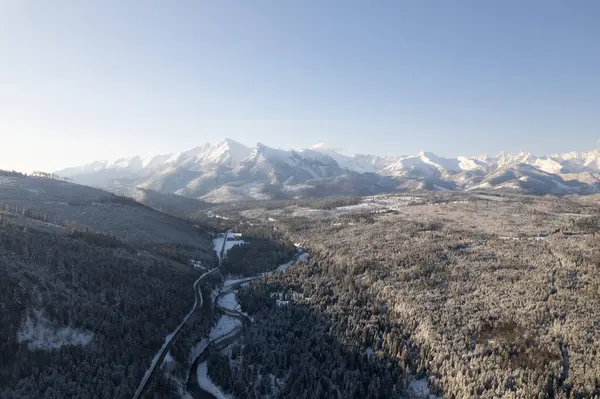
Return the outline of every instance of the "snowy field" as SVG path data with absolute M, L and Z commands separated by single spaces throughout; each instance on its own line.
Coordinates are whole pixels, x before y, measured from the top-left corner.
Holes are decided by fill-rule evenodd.
M 221 234 L 213 240 L 213 247 L 215 252 L 221 261 L 221 250 L 223 246 L 224 241 L 226 240 L 225 247 L 225 256 L 230 249 L 237 245 L 245 244 L 245 241 L 239 239 L 241 236 L 241 234 L 228 232 L 228 233 Z M 233 240 L 230 238 L 234 238 Z
M 420 197 L 412 196 L 379 195 L 381 196 L 377 196 L 367 197 L 359 204 L 334 208 L 333 212 L 337 215 L 360 212 L 369 212 L 376 213 L 384 211 L 389 211 L 398 210 L 405 207 L 410 203 L 414 201 L 418 201 Z
M 242 323 L 238 319 L 225 315 L 220 318 L 215 327 L 211 330 L 209 338 L 211 342 L 228 335 L 234 331 L 237 328 L 241 327 Z
M 222 308 L 227 309 L 234 311 L 239 311 L 240 307 L 235 297 L 236 293 L 235 291 L 222 296 L 218 301 L 218 305 Z
M 207 361 L 199 364 L 197 372 L 197 380 L 199 385 L 204 391 L 208 392 L 218 399 L 232 399 L 232 396 L 224 394 L 219 387 L 214 384 L 208 375 Z
M 166 373 L 171 371 L 175 368 L 176 364 L 175 365 L 176 362 L 171 353 L 171 351 L 169 351 L 166 355 L 160 367 L 161 370 Z
M 258 209 L 243 211 L 241 215 L 251 218 L 263 218 L 267 217 L 267 220 L 277 220 L 284 212 L 285 216 L 319 218 L 334 216 L 341 216 L 349 214 L 369 212 L 374 213 L 379 213 L 397 211 L 406 207 L 412 202 L 423 200 L 417 196 L 380 195 L 363 198 L 359 204 L 338 207 L 333 209 L 317 209 L 300 206 L 291 206 L 283 209 L 272 210 Z
M 241 211 L 240 215 L 248 219 L 257 219 L 273 221 L 277 221 L 285 217 L 300 217 L 321 218 L 335 216 L 341 216 L 349 214 L 369 212 L 374 213 L 382 213 L 402 210 L 411 204 L 427 201 L 426 197 L 415 195 L 414 196 L 386 194 L 388 195 L 377 195 L 362 198 L 361 202 L 355 205 L 343 206 L 332 209 L 317 209 L 306 206 L 291 205 L 284 208 L 276 209 L 255 208 Z
M 388 204 L 377 202 L 371 201 L 373 202 L 364 202 L 359 204 L 340 207 L 335 208 L 336 213 L 342 214 L 356 212 L 367 212 L 381 210 L 388 208 Z

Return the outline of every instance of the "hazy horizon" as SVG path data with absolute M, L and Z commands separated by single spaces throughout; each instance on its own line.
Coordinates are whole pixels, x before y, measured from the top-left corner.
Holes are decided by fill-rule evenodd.
M 600 53 L 599 3 L 588 1 L 576 3 L 549 2 L 525 4 L 514 0 L 495 4 L 464 0 L 443 4 L 431 1 L 409 2 L 382 1 L 376 5 L 346 1 L 287 3 L 272 1 L 245 2 L 206 2 L 182 1 L 174 5 L 155 2 L 36 2 L 25 0 L 0 3 L 0 51 L 6 59 L 0 66 L 0 138 L 6 144 L 0 147 L 0 168 L 29 172 L 35 170 L 51 171 L 86 163 L 152 153 L 174 153 L 226 137 L 250 146 L 258 141 L 275 148 L 306 148 L 321 142 L 350 152 L 388 156 L 417 154 L 421 150 L 448 157 L 525 151 L 538 155 L 598 149 L 600 122 L 596 115 L 600 105 Z

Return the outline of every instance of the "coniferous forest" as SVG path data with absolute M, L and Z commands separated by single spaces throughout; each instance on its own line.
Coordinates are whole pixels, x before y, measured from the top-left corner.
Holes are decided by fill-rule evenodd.
M 208 375 L 220 389 L 236 398 L 372 398 L 419 397 L 415 387 L 426 385 L 427 394 L 442 397 L 588 398 L 600 395 L 600 240 L 600 208 L 594 197 L 556 198 L 548 197 L 424 194 L 417 198 L 401 198 L 402 205 L 390 211 L 371 211 L 355 199 L 347 202 L 334 200 L 259 202 L 211 208 L 215 215 L 194 216 L 195 223 L 222 220 L 211 227 L 234 229 L 245 243 L 233 246 L 216 272 L 201 287 L 203 306 L 194 313 L 170 349 L 170 366 L 155 373 L 143 397 L 181 397 L 198 358 L 208 362 Z M 158 350 L 190 309 L 195 297 L 191 285 L 201 274 L 217 266 L 216 256 L 206 258 L 207 248 L 165 243 L 145 244 L 68 224 L 62 229 L 26 213 L 17 215 L 4 212 L 0 225 L 0 279 L 1 339 L 0 396 L 4 398 L 132 397 Z M 194 351 L 223 315 L 215 299 L 225 280 L 250 276 L 258 277 L 235 290 L 243 327 L 240 334 L 223 345 L 209 346 L 200 355 Z M 280 273 L 272 270 L 292 259 L 295 265 Z M 201 268 L 190 261 L 202 255 Z M 209 234 L 198 243 L 209 243 Z
M 600 209 L 593 200 L 518 197 L 475 197 L 454 199 L 431 198 L 414 202 L 395 213 L 379 214 L 359 212 L 350 215 L 318 218 L 299 216 L 298 206 L 279 207 L 278 222 L 290 239 L 305 246 L 311 255 L 309 262 L 258 281 L 238 293 L 238 300 L 254 321 L 238 344 L 212 358 L 211 377 L 237 397 L 327 397 L 385 398 L 411 395 L 410 381 L 426 378 L 430 394 L 448 397 L 588 398 L 600 396 L 600 273 Z M 263 216 L 274 211 L 264 207 Z
M 88 398 L 92 397 L 121 398 L 131 397 L 156 352 L 193 303 L 192 283 L 200 273 L 187 266 L 145 250 L 107 239 L 105 235 L 79 232 L 66 235 L 45 233 L 4 220 L 0 224 L 0 307 L 1 311 L 0 334 L 0 398 Z M 197 322 L 210 325 L 211 321 L 202 318 Z

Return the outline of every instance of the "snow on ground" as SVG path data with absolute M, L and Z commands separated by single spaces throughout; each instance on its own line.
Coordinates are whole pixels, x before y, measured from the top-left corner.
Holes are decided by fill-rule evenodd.
M 175 367 L 176 362 L 172 355 L 170 351 L 166 354 L 166 355 L 160 367 L 163 372 L 168 372 L 172 371 Z
M 243 282 L 248 282 L 252 281 L 256 279 L 256 277 L 251 277 L 249 278 L 233 279 L 229 279 L 225 281 L 223 287 L 222 286 L 222 291 L 226 291 L 232 286 L 238 283 Z
M 200 342 L 196 343 L 192 348 L 190 357 L 191 359 L 195 359 L 202 354 L 209 344 L 209 340 L 207 338 L 203 338 Z
M 246 242 L 242 240 L 230 240 L 230 238 L 238 238 L 242 235 L 238 233 L 233 233 L 229 232 L 229 233 L 219 234 L 213 241 L 213 248 L 219 259 L 221 259 L 221 248 L 222 250 L 224 240 L 226 240 L 225 247 L 225 256 L 228 251 L 236 245 L 240 245 Z M 226 235 L 227 234 L 227 238 Z
M 227 252 L 232 248 L 237 245 L 241 245 L 245 243 L 245 241 L 241 240 L 229 240 L 226 242 L 225 249 L 225 255 L 227 255 Z
M 215 327 L 211 330 L 209 338 L 210 341 L 213 341 L 224 336 L 229 334 L 235 330 L 236 328 L 241 327 L 241 323 L 238 319 L 225 315 L 220 318 Z
M 33 310 L 32 312 L 28 312 L 27 317 L 20 327 L 17 333 L 17 343 L 28 342 L 28 346 L 29 350 L 48 350 L 59 349 L 63 346 L 86 346 L 93 340 L 94 336 L 93 332 L 82 329 L 76 329 L 69 327 L 56 326 L 44 316 L 41 310 Z
M 165 363 L 170 363 L 175 361 L 175 360 L 171 354 L 170 350 L 165 357 L 164 360 Z
M 388 211 L 399 210 L 403 207 L 405 207 L 411 202 L 419 197 L 395 196 L 374 196 L 365 198 L 360 204 L 338 207 L 333 210 L 333 214 L 340 215 L 351 213 L 361 212 L 382 213 Z
M 213 203 L 222 203 L 238 201 L 257 200 L 268 200 L 272 199 L 272 196 L 264 193 L 264 183 L 248 183 L 238 187 L 225 185 L 220 187 L 201 197 L 202 200 Z
M 218 305 L 223 308 L 231 310 L 239 310 L 239 305 L 236 300 L 235 296 L 236 292 L 235 291 L 222 296 L 218 301 Z
M 220 261 L 221 257 L 221 250 L 223 246 L 224 236 L 223 234 L 220 234 L 216 237 L 218 238 L 213 239 L 213 247 L 216 254 Z
M 210 343 L 219 342 L 227 338 L 241 329 L 242 325 L 241 321 L 236 318 L 227 315 L 223 315 L 218 321 L 216 325 L 211 331 L 208 340 Z M 208 376 L 207 363 L 203 362 L 198 366 L 197 373 L 198 384 L 204 390 L 210 393 L 217 398 L 232 398 L 222 393 L 220 388 L 213 383 Z M 213 300 L 217 300 L 217 303 L 220 308 L 235 311 L 240 311 L 240 306 L 236 300 L 236 290 L 219 297 L 218 293 Z M 242 279 L 229 279 L 224 282 L 220 292 L 225 292 L 234 285 L 245 282 L 248 282 L 256 278 L 244 278 Z M 287 263 L 279 266 L 278 271 L 283 271 L 297 263 L 295 259 Z M 223 245 L 224 238 L 222 235 L 214 240 L 215 251 L 219 245 Z M 306 262 L 310 255 L 305 252 L 298 256 L 298 262 Z M 277 306 L 285 306 L 289 304 L 290 300 L 285 300 L 277 299 Z M 203 351 L 207 346 L 197 348 Z
M 501 236 L 497 237 L 502 240 L 519 240 L 519 238 L 517 237 Z
M 221 389 L 213 383 L 208 374 L 207 362 L 202 362 L 204 363 L 199 364 L 197 371 L 197 380 L 200 387 L 204 390 L 208 392 L 218 399 L 232 399 L 232 397 L 223 393 Z
M 426 378 L 422 378 L 420 379 L 413 379 L 409 384 L 409 388 L 408 388 L 411 392 L 419 397 L 430 399 L 436 399 L 440 398 L 436 395 L 431 393 L 428 386 L 428 382 Z
M 229 218 L 227 217 L 212 213 L 213 212 L 209 211 L 207 213 L 208 216 L 224 220 L 229 220 Z
M 322 217 L 330 215 L 332 212 L 328 210 L 315 209 L 302 207 L 297 207 L 299 208 L 294 208 L 292 213 L 291 216 L 294 217 Z
M 310 256 L 310 254 L 308 253 L 303 253 L 298 257 L 298 261 L 302 263 L 306 263 L 308 260 Z
M 527 240 L 531 241 L 532 240 L 536 241 L 540 240 L 544 240 L 548 239 L 549 235 L 537 235 L 539 236 L 527 237 L 518 237 L 502 236 L 498 236 L 499 239 L 504 240 L 512 240 L 516 241 L 523 240 Z
M 293 260 L 289 262 L 284 264 L 280 265 L 277 270 L 281 272 L 282 272 L 286 270 L 290 267 L 294 265 L 295 263 L 295 261 Z
M 277 306 L 283 306 L 287 305 L 291 302 L 311 301 L 311 297 L 305 297 L 303 293 L 292 291 L 290 297 L 290 293 L 285 294 L 281 292 L 270 293 L 270 298 L 276 299 Z
M 294 259 L 289 262 L 286 263 L 279 266 L 276 271 L 281 272 L 283 272 L 289 268 L 297 264 L 298 263 L 306 263 L 311 255 L 307 252 L 304 252 L 297 257 L 297 259 Z
M 370 211 L 374 211 L 384 209 L 388 206 L 382 203 L 374 202 L 364 202 L 359 204 L 339 207 L 335 208 L 336 211 L 340 213 L 359 212 Z

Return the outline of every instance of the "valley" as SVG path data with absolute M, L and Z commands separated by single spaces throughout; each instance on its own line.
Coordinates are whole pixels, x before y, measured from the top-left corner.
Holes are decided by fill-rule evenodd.
M 302 242 L 312 255 L 307 264 L 253 283 L 238 295 L 241 306 L 253 319 L 244 341 L 208 364 L 213 381 L 239 397 L 251 397 L 259 392 L 277 397 L 299 397 L 307 390 L 320 397 L 352 397 L 408 397 L 425 384 L 430 395 L 446 397 L 593 397 L 599 393 L 596 343 L 598 339 L 597 291 L 600 287 L 598 276 L 598 203 L 582 196 L 565 199 L 545 197 L 431 193 L 413 197 L 389 196 L 363 199 L 359 204 L 333 207 L 318 200 L 301 202 L 256 203 L 245 213 L 243 204 L 224 206 L 214 212 L 229 218 L 241 213 L 253 223 L 261 221 L 285 229 L 293 241 Z M 368 369 L 374 379 L 355 371 Z
M 0 1 L 0 399 L 600 399 L 600 58 L 600 1 L 437 1 L 64 1 Z
M 342 197 L 224 203 L 196 208 L 184 219 L 164 214 L 130 199 L 65 181 L 12 175 L 3 180 L 0 243 L 0 263 L 3 273 L 3 338 L 2 397 L 85 397 L 100 395 L 123 398 L 205 398 L 304 397 L 308 391 L 316 398 L 448 397 L 590 397 L 600 394 L 597 364 L 598 320 L 600 203 L 596 196 L 535 196 L 489 190 L 473 192 L 437 191 Z M 101 371 L 94 380 L 80 379 L 93 368 Z M 161 196 L 161 205 L 178 206 Z

